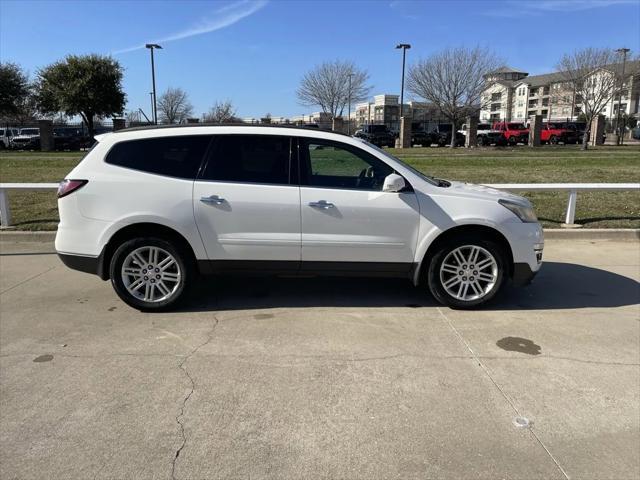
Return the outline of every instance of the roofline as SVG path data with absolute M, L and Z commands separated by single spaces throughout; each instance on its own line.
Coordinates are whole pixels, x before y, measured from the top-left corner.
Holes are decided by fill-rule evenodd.
M 132 132 L 149 130 L 153 130 L 189 128 L 210 127 L 236 127 L 281 128 L 286 129 L 286 128 L 306 130 L 317 131 L 323 131 L 336 134 L 347 135 L 340 132 L 315 128 L 304 125 L 300 126 L 293 124 L 260 124 L 238 123 L 188 123 L 184 124 L 175 124 L 153 125 L 130 127 L 111 132 L 117 134 L 123 132 Z

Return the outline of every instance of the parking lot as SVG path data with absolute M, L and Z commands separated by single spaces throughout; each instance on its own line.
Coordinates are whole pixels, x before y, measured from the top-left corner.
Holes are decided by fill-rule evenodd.
M 0 272 L 0 478 L 15 478 L 488 478 L 592 478 L 631 479 L 640 477 L 640 247 L 638 242 L 551 240 L 546 244 L 544 269 L 528 289 L 508 289 L 500 302 L 480 311 L 456 311 L 437 306 L 429 296 L 404 281 L 343 279 L 210 279 L 202 284 L 185 310 L 163 314 L 142 314 L 120 302 L 107 282 L 65 268 L 45 242 L 1 243 Z

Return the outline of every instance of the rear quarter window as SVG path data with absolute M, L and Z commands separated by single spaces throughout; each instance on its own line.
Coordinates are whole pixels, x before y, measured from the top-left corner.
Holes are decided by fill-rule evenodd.
M 174 136 L 125 141 L 115 144 L 107 154 L 105 161 L 109 164 L 150 173 L 185 179 L 195 179 L 203 157 L 211 140 L 211 136 L 203 135 L 195 136 Z

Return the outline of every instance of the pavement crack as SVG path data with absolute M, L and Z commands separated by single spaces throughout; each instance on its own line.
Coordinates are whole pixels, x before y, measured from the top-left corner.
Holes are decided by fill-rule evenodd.
M 448 325 L 453 332 L 467 348 L 475 360 L 493 384 L 505 399 L 510 406 L 514 410 L 518 417 L 522 416 L 514 402 L 496 381 L 489 370 L 484 364 L 481 357 L 475 352 L 469 343 L 456 328 L 448 317 L 444 313 L 440 307 L 436 307 L 436 308 L 440 315 Z M 554 463 L 566 480 L 570 480 L 570 478 L 566 472 L 544 443 L 537 434 L 532 427 L 529 427 L 529 432 L 538 443 L 545 451 L 549 457 Z
M 8 288 L 0 292 L 0 296 L 1 295 L 10 291 L 28 282 L 49 272 L 57 267 L 58 266 L 53 266 L 44 271 L 34 275 Z
M 184 427 L 184 414 L 187 402 L 188 402 L 194 392 L 196 387 L 196 383 L 186 367 L 186 362 L 200 349 L 208 344 L 213 339 L 213 333 L 219 322 L 218 318 L 214 316 L 214 321 L 211 327 L 207 333 L 207 337 L 205 341 L 191 350 L 189 354 L 185 356 L 177 367 L 182 370 L 190 382 L 190 389 L 183 399 L 182 402 L 179 413 L 176 415 L 175 419 L 180 428 L 180 432 L 182 441 L 179 447 L 176 451 L 172 461 L 171 480 L 176 480 L 175 471 L 178 458 L 186 446 L 187 440 Z

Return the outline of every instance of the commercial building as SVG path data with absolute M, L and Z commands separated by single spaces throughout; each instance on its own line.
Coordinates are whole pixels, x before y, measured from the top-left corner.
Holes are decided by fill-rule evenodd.
M 576 120 L 582 111 L 582 99 L 575 94 L 559 72 L 530 76 L 527 72 L 509 67 L 504 67 L 485 76 L 487 86 L 483 94 L 480 115 L 481 121 L 501 120 L 514 121 L 524 121 L 533 115 L 540 115 L 549 120 L 558 120 L 565 119 Z M 619 102 L 623 114 L 637 117 L 640 106 L 640 61 L 631 61 L 626 64 L 626 72 L 621 91 L 622 95 L 620 102 L 617 94 L 610 100 L 602 113 L 607 119 L 617 116 Z M 621 65 L 612 65 L 608 74 L 614 75 L 621 71 Z

